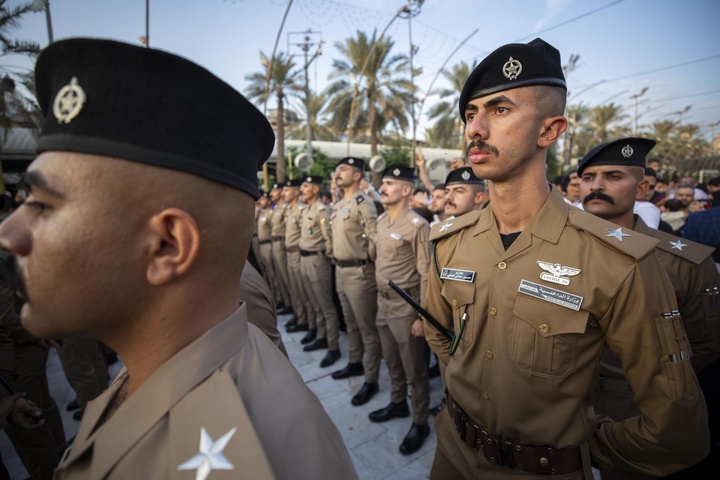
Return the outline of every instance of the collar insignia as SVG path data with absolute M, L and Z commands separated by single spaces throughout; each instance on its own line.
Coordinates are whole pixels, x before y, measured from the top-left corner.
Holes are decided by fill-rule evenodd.
M 671 249 L 677 249 L 680 251 L 682 251 L 683 247 L 687 246 L 687 244 L 683 244 L 681 240 L 679 240 L 675 242 L 670 241 L 669 243 L 672 245 Z
M 623 233 L 621 227 L 615 230 L 609 229 L 611 228 L 606 227 L 606 229 L 609 233 L 604 236 L 609 237 L 614 237 L 620 241 L 622 242 L 623 237 L 631 237 L 631 235 Z
M 444 231 L 448 230 L 453 224 L 454 223 L 447 222 L 443 224 L 439 231 L 441 232 Z
M 218 470 L 234 470 L 234 467 L 222 453 L 229 441 L 236 431 L 236 426 L 214 442 L 202 426 L 200 440 L 199 453 L 195 455 L 185 462 L 177 467 L 178 471 L 187 470 L 197 470 L 195 480 L 205 480 L 209 475 L 213 469 Z
M 503 75 L 510 80 L 514 80 L 519 76 L 522 71 L 522 64 L 518 60 L 514 60 L 511 56 L 508 61 L 503 65 Z
M 545 272 L 541 273 L 540 278 L 543 280 L 563 285 L 569 285 L 570 281 L 567 277 L 578 275 L 581 271 L 580 269 L 564 266 L 558 263 L 552 263 L 541 261 L 536 262 Z
M 72 77 L 70 83 L 61 88 L 54 99 L 53 110 L 54 115 L 59 123 L 69 124 L 81 111 L 84 105 L 86 98 L 85 92 L 79 85 L 76 77 Z

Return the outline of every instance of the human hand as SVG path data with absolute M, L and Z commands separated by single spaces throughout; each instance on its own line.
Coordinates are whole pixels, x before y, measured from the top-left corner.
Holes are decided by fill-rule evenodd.
M 5 428 L 10 423 L 26 429 L 35 429 L 42 425 L 42 421 L 38 422 L 36 419 L 41 416 L 42 412 L 34 402 L 29 401 L 24 398 L 25 393 L 19 392 L 4 398 L 0 402 L 0 428 Z
M 422 337 L 424 334 L 424 329 L 423 320 L 421 319 L 416 319 L 413 323 L 411 327 L 411 334 L 414 336 L 418 337 Z
M 416 153 L 415 160 L 415 164 L 419 170 L 424 170 L 426 165 L 424 156 L 423 156 L 421 148 L 417 148 Z

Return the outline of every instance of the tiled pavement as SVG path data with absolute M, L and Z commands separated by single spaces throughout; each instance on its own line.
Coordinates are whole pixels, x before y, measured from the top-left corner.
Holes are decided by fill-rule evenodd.
M 367 404 L 359 407 L 352 406 L 350 400 L 363 383 L 363 377 L 353 377 L 343 380 L 335 380 L 329 375 L 334 371 L 345 366 L 347 362 L 347 336 L 341 332 L 340 343 L 343 356 L 335 365 L 323 369 L 318 366 L 326 351 L 303 352 L 300 341 L 305 332 L 287 334 L 282 327 L 289 317 L 280 315 L 278 322 L 289 357 L 309 387 L 318 397 L 342 435 L 355 465 L 359 477 L 364 480 L 419 480 L 428 478 L 435 450 L 436 438 L 431 416 L 431 432 L 422 448 L 413 455 L 405 456 L 399 453 L 398 448 L 411 424 L 411 418 L 402 418 L 379 424 L 370 422 L 367 417 L 370 411 L 385 407 L 389 402 L 390 382 L 384 361 L 381 368 L 379 393 Z M 72 420 L 72 413 L 65 412 L 65 407 L 74 397 L 74 393 L 67 383 L 56 353 L 51 351 L 47 367 L 51 391 L 61 411 L 67 438 L 75 435 L 79 422 Z M 5 433 L 0 431 L 0 452 L 12 479 L 24 480 L 27 475 Z M 442 397 L 440 377 L 430 379 L 430 406 L 436 405 Z M 122 365 L 118 362 L 111 367 L 111 376 L 116 375 Z

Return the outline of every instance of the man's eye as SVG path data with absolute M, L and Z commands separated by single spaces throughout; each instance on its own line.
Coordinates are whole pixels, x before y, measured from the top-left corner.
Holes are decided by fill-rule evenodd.
M 509 108 L 501 106 L 496 109 L 497 113 L 502 114 L 507 112 Z
M 45 210 L 49 208 L 48 205 L 38 201 L 34 200 L 26 200 L 23 205 L 33 208 L 37 209 L 39 213 L 41 213 L 45 211 Z

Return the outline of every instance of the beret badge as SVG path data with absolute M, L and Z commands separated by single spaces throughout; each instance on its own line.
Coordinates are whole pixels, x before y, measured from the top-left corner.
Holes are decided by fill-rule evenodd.
M 626 158 L 628 158 L 632 156 L 634 152 L 630 145 L 626 145 L 621 151 L 622 155 Z
M 395 169 L 394 169 L 392 173 L 394 174 L 392 175 L 399 176 L 401 172 L 398 168 L 397 168 Z
M 69 83 L 59 90 L 54 100 L 53 109 L 54 115 L 59 123 L 69 124 L 81 111 L 84 105 L 86 98 L 85 92 L 79 84 L 76 77 L 73 77 Z
M 511 56 L 508 61 L 503 65 L 503 75 L 510 80 L 517 79 L 522 71 L 522 65 L 519 61 L 514 59 Z
M 468 171 L 464 171 L 461 176 L 464 180 L 468 180 L 470 179 L 470 175 Z

